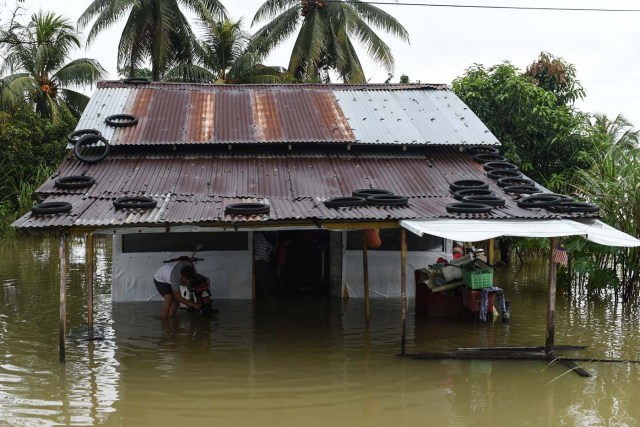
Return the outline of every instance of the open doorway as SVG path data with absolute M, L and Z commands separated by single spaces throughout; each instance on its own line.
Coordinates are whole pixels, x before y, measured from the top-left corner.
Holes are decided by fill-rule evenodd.
M 330 283 L 329 274 L 330 270 L 329 261 L 330 232 L 325 230 L 295 230 L 289 231 L 261 232 L 272 248 L 268 263 L 256 261 L 255 269 L 256 273 L 256 299 L 281 298 L 307 296 L 329 297 Z

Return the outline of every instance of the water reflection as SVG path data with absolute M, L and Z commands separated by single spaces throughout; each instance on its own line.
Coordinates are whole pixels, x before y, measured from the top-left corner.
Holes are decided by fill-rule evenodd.
M 84 341 L 86 320 L 85 255 L 82 239 L 74 239 L 69 261 L 67 364 L 57 363 L 58 313 L 57 239 L 38 239 L 0 242 L 0 394 L 0 425 L 112 425 L 163 426 L 197 421 L 226 425 L 296 426 L 481 425 L 637 425 L 640 415 L 634 396 L 640 392 L 640 372 L 638 364 L 583 364 L 594 377 L 583 379 L 557 364 L 549 366 L 539 362 L 431 361 L 398 358 L 400 331 L 400 300 L 372 300 L 372 323 L 365 328 L 363 302 L 313 299 L 271 300 L 254 306 L 250 301 L 218 301 L 219 315 L 209 320 L 183 312 L 173 323 L 160 321 L 158 303 L 135 303 L 111 304 L 109 292 L 110 272 L 109 240 L 97 239 L 95 322 L 104 327 L 105 341 Z M 433 351 L 482 346 L 523 346 L 544 344 L 545 290 L 546 273 L 542 266 L 530 265 L 523 269 L 495 273 L 511 302 L 512 315 L 510 324 L 415 318 L 410 304 L 407 335 L 407 351 Z M 577 357 L 640 358 L 638 306 L 621 307 L 610 299 L 584 299 L 561 289 L 557 309 L 557 343 L 590 346 Z

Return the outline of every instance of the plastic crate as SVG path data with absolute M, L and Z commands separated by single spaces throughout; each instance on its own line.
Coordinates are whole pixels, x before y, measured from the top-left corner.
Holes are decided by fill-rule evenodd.
M 471 270 L 463 269 L 463 283 L 467 286 L 472 289 L 480 289 L 489 287 L 493 286 L 493 269 L 477 269 Z

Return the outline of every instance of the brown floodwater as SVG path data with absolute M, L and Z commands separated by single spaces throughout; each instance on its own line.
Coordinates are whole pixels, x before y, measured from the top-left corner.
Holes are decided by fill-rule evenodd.
M 72 239 L 69 264 L 67 362 L 58 363 L 59 280 L 58 275 L 58 239 L 36 238 L 0 241 L 0 426 L 98 425 L 157 426 L 196 425 L 246 426 L 562 426 L 631 426 L 640 425 L 640 364 L 586 362 L 581 364 L 593 377 L 582 378 L 562 365 L 531 361 L 430 361 L 399 358 L 401 307 L 399 299 L 373 299 L 370 327 L 365 326 L 363 301 L 308 298 L 272 300 L 255 306 L 249 301 L 216 301 L 219 315 L 209 320 L 182 312 L 175 323 L 161 323 L 159 302 L 111 304 L 110 297 L 110 245 L 107 239 L 97 239 L 95 322 L 105 335 L 102 341 L 86 341 L 85 253 L 82 239 Z M 410 300 L 407 327 L 407 352 L 420 352 L 482 346 L 524 346 L 545 344 L 546 271 L 538 264 L 497 272 L 495 278 L 511 302 L 511 322 L 476 323 L 460 320 L 449 321 L 415 318 Z M 556 344 L 587 345 L 588 349 L 567 354 L 580 357 L 640 359 L 640 328 L 638 305 L 621 306 L 608 297 L 582 297 L 560 289 L 557 303 Z

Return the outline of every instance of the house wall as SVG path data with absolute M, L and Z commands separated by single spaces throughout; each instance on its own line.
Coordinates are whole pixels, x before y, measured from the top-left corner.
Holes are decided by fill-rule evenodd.
M 112 291 L 112 301 L 117 302 L 144 301 L 160 301 L 161 297 L 157 293 L 153 281 L 153 275 L 158 267 L 167 259 L 187 254 L 183 252 L 144 252 L 122 253 L 122 236 L 116 234 L 113 238 Z M 211 279 L 214 299 L 252 299 L 252 250 L 236 251 L 208 251 L 198 252 L 197 256 L 205 259 L 196 264 L 197 271 Z M 338 297 L 347 294 L 352 298 L 364 298 L 363 286 L 364 280 L 362 250 L 347 250 L 346 232 L 332 232 L 331 254 L 329 258 L 332 262 L 331 270 L 332 282 L 339 282 L 332 285 L 331 296 Z M 369 249 L 368 257 L 370 298 L 400 297 L 400 252 Z M 438 257 L 450 258 L 450 249 L 446 251 L 433 249 L 426 251 L 407 251 L 406 278 L 407 296 L 412 298 L 415 294 L 414 271 L 434 263 Z M 252 235 L 250 232 L 248 248 L 252 247 Z M 450 248 L 450 243 L 445 241 L 445 248 Z
M 189 255 L 184 252 L 144 252 L 122 253 L 122 236 L 118 235 L 113 237 L 112 288 L 112 301 L 117 302 L 144 301 L 158 301 L 162 300 L 153 283 L 153 276 L 156 270 L 165 260 L 182 255 Z M 252 291 L 251 250 L 244 251 L 212 251 L 198 252 L 197 257 L 205 259 L 196 264 L 196 270 L 211 280 L 214 299 L 252 299 Z
M 400 251 L 378 251 L 369 249 L 368 254 L 369 298 L 400 297 L 401 269 Z M 362 251 L 345 250 L 343 258 L 343 292 L 345 288 L 350 298 L 364 298 L 364 276 Z M 450 254 L 442 251 L 432 250 L 428 251 L 408 251 L 406 262 L 406 282 L 407 296 L 411 298 L 415 297 L 415 288 L 414 271 L 435 263 L 438 257 L 450 258 Z

